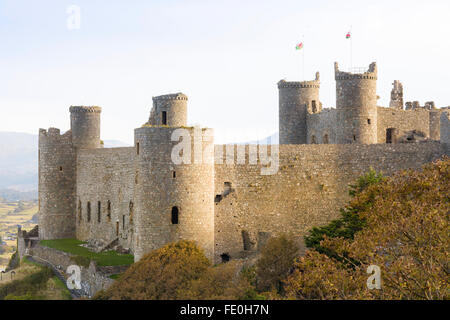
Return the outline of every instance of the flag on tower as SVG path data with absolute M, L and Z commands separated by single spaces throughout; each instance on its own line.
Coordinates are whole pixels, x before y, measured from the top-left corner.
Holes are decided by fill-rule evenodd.
M 346 39 L 350 39 L 351 37 L 351 32 L 348 32 L 346 36 Z
M 299 50 L 303 49 L 303 42 L 296 45 L 296 50 Z

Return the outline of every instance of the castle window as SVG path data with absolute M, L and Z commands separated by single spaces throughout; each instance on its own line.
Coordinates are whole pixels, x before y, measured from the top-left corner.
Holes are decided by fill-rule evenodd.
M 326 133 L 323 138 L 323 142 L 324 144 L 328 144 L 329 142 L 328 136 Z
M 174 170 L 172 173 L 172 176 L 175 180 L 176 176 L 176 172 Z
M 134 203 L 131 201 L 130 200 L 129 207 L 129 212 L 130 220 L 130 224 L 133 223 L 134 207 Z
M 98 201 L 97 216 L 98 223 L 102 222 L 101 221 L 101 203 L 102 202 Z
M 139 175 L 138 171 L 136 171 L 135 176 L 135 184 L 138 184 L 139 180 Z
M 107 216 L 108 222 L 111 222 L 111 203 L 108 199 L 107 206 Z
M 171 217 L 171 221 L 173 225 L 177 225 L 179 222 L 179 211 L 178 206 L 177 208 L 176 206 L 172 208 Z
M 136 150 L 138 156 L 140 153 L 140 144 L 138 141 L 136 144 Z
M 316 137 L 313 135 L 311 138 L 311 144 L 316 144 Z
M 125 230 L 125 215 L 123 215 L 122 218 L 122 222 L 123 230 Z
M 166 111 L 162 111 L 162 125 L 167 125 L 167 113 Z
M 60 173 L 61 172 L 63 171 L 63 167 L 61 165 L 59 168 Z
M 82 220 L 82 204 L 81 200 L 79 200 L 78 205 L 78 220 L 80 224 Z
M 119 222 L 117 219 L 116 224 L 116 236 L 119 236 Z
M 244 230 L 242 231 L 243 247 L 244 251 L 248 251 L 252 249 L 252 245 L 249 233 L 247 233 L 249 232 Z
M 87 221 L 90 222 L 91 220 L 91 203 L 89 202 L 87 202 Z
M 231 259 L 230 255 L 226 253 L 222 254 L 221 257 L 222 263 L 226 263 L 230 261 Z
M 356 135 L 353 135 L 353 140 L 356 141 Z
M 316 101 L 314 99 L 312 102 L 312 113 L 316 113 L 317 111 Z
M 368 125 L 372 124 L 371 123 L 371 119 L 367 119 Z

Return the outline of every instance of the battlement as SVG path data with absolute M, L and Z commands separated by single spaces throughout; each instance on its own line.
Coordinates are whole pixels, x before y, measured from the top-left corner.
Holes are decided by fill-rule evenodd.
M 61 136 L 60 129 L 51 127 L 51 128 L 47 129 L 49 130 L 43 129 L 39 129 L 39 135 L 46 136 Z
M 95 106 L 71 106 L 69 110 L 72 113 L 101 113 L 102 110 L 101 107 Z
M 373 80 L 377 80 L 377 75 L 378 71 L 376 62 L 372 62 L 366 72 L 365 69 L 361 68 L 355 68 L 349 71 L 350 72 L 341 71 L 339 70 L 339 66 L 338 62 L 335 62 L 335 80 L 347 80 L 360 79 Z
M 181 93 L 176 93 L 174 94 L 170 94 L 153 97 L 153 101 L 168 100 L 182 100 L 187 101 L 188 99 L 188 98 L 185 94 Z
M 419 101 L 415 101 L 411 102 L 406 102 L 405 105 L 405 110 L 418 110 L 422 109 L 427 110 L 433 110 L 437 109 L 435 105 L 435 102 L 433 101 L 426 102 L 424 106 L 421 106 Z
M 278 87 L 279 89 L 286 88 L 315 88 L 320 89 L 320 73 L 318 72 L 317 71 L 315 80 L 296 82 L 292 82 L 284 80 L 279 81 L 278 83 Z

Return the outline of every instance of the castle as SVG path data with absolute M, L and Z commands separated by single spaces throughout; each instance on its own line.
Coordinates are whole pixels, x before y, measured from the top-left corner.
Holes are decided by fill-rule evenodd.
M 268 146 L 214 145 L 212 130 L 187 127 L 187 97 L 181 93 L 154 97 L 149 122 L 136 130 L 134 147 L 104 148 L 100 139 L 100 107 L 70 107 L 71 130 L 63 134 L 57 129 L 39 130 L 39 239 L 75 238 L 85 241 L 96 241 L 106 248 L 114 244 L 130 249 L 137 261 L 145 254 L 170 242 L 185 239 L 196 241 L 210 259 L 216 262 L 248 257 L 259 250 L 271 236 L 289 231 L 301 239 L 312 227 L 325 224 L 339 216 L 339 210 L 348 200 L 348 185 L 371 167 L 388 175 L 402 169 L 416 168 L 450 153 L 449 108 L 437 109 L 432 101 L 421 107 L 418 102 L 403 104 L 403 86 L 395 80 L 389 108 L 377 106 L 377 66 L 374 62 L 367 70 L 353 73 L 340 71 L 336 62 L 335 71 L 337 100 L 335 109 L 324 109 L 319 99 L 320 81 L 319 72 L 313 81 L 295 82 L 279 81 L 279 115 L 280 145 Z M 176 152 L 185 160 L 174 164 L 173 155 L 180 131 L 194 151 L 190 153 Z M 276 170 L 271 174 L 261 174 L 262 170 L 271 164 L 261 156 L 266 153 L 276 158 Z

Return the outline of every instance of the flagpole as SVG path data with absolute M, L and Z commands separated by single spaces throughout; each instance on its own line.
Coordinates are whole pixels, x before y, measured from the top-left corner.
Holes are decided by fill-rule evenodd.
M 350 68 L 353 69 L 353 40 L 352 25 L 350 28 Z
M 303 60 L 302 64 L 303 62 L 303 68 L 302 66 L 303 72 L 303 81 L 305 81 L 305 37 L 303 34 Z

